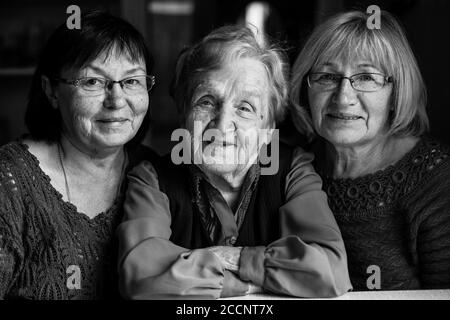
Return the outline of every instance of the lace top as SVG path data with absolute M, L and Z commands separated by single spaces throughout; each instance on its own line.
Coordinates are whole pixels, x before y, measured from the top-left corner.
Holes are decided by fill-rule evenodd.
M 111 208 L 91 219 L 87 215 L 78 212 L 75 206 L 63 200 L 61 195 L 50 183 L 50 178 L 41 170 L 38 160 L 28 150 L 27 146 L 20 142 L 12 142 L 0 148 L 0 298 L 51 299 L 98 299 L 118 297 L 116 266 L 117 248 L 114 233 L 122 215 L 123 192 L 122 191 Z
M 333 179 L 322 174 L 325 190 L 328 195 L 329 204 L 335 216 L 342 233 L 348 256 L 350 276 L 355 290 L 379 289 L 386 290 L 401 289 L 450 288 L 450 148 L 429 137 L 423 137 L 401 160 L 385 169 L 356 179 Z M 375 276 L 379 276 L 378 286 Z M 322 168 L 317 168 L 320 174 Z

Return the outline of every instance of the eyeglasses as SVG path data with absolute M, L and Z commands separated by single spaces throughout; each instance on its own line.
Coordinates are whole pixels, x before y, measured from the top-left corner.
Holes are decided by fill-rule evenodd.
M 97 77 L 85 77 L 73 80 L 63 79 L 65 78 L 54 78 L 54 80 L 63 83 L 72 85 L 80 89 L 83 93 L 87 95 L 92 96 L 100 95 L 104 93 L 106 89 L 111 90 L 113 85 L 118 82 L 125 94 L 130 95 L 138 95 L 147 92 L 151 90 L 155 83 L 155 76 L 141 75 L 129 77 L 118 81 Z
M 392 78 L 378 73 L 361 73 L 353 75 L 349 77 L 342 76 L 338 74 L 327 73 L 321 72 L 316 73 L 312 73 L 308 74 L 307 78 L 308 86 L 311 88 L 321 90 L 332 90 L 340 86 L 343 79 L 348 79 L 353 89 L 363 92 L 372 92 L 377 91 L 384 87 L 388 83 L 393 82 Z

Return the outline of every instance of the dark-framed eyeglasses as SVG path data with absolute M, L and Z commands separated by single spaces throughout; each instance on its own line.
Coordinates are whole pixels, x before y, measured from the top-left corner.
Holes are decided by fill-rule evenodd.
M 117 81 L 99 77 L 84 77 L 76 79 L 53 78 L 53 80 L 66 84 L 72 85 L 80 89 L 83 94 L 90 96 L 102 95 L 107 89 L 110 90 L 115 83 L 119 84 L 125 94 L 130 95 L 138 95 L 150 91 L 155 84 L 155 76 L 151 75 L 138 75 L 136 76 L 128 77 Z
M 347 77 L 337 74 L 322 72 L 316 72 L 314 73 L 309 73 L 307 77 L 308 86 L 313 89 L 326 91 L 328 90 L 332 90 L 340 86 L 343 79 L 348 79 L 353 89 L 363 92 L 374 92 L 379 90 L 389 83 L 392 83 L 393 81 L 392 77 L 383 74 L 377 73 L 360 73 Z

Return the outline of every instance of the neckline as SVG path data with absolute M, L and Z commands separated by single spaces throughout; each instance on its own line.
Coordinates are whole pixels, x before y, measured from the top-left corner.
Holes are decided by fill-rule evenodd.
M 113 218 L 111 214 L 109 214 L 117 208 L 119 204 L 119 200 L 123 197 L 122 192 L 120 192 L 118 198 L 117 196 L 112 205 L 106 210 L 96 214 L 93 218 L 90 217 L 85 213 L 78 210 L 77 206 L 70 202 L 64 200 L 62 195 L 51 183 L 51 178 L 41 169 L 40 162 L 34 154 L 30 152 L 28 145 L 24 143 L 22 139 L 18 139 L 18 144 L 25 153 L 30 159 L 33 164 L 38 170 L 38 174 L 42 177 L 46 184 L 46 188 L 54 194 L 63 208 L 67 209 L 67 211 L 91 223 L 95 223 L 101 221 L 110 220 Z
M 419 151 L 426 143 L 429 139 L 425 136 L 421 136 L 413 148 L 404 154 L 402 158 L 384 168 L 368 174 L 354 178 L 334 178 L 329 175 L 325 175 L 322 168 L 316 168 L 323 180 L 331 181 L 340 184 L 353 183 L 359 183 L 386 175 L 397 169 L 410 161 Z

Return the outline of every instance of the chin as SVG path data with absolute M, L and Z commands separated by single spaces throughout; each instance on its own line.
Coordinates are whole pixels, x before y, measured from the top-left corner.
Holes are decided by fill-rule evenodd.
M 355 132 L 354 130 L 341 130 L 337 131 L 327 131 L 323 133 L 325 134 L 320 134 L 323 138 L 329 142 L 334 145 L 350 146 L 359 144 L 364 138 L 359 132 Z
M 217 175 L 223 175 L 235 172 L 242 170 L 246 167 L 246 164 L 240 164 L 235 161 L 231 162 L 226 162 L 224 158 L 220 157 L 203 157 L 202 162 L 200 166 L 204 172 L 208 172 Z
M 133 136 L 129 136 L 117 135 L 111 135 L 107 137 L 101 137 L 96 141 L 96 145 L 105 148 L 119 147 L 123 147 L 125 144 L 131 140 Z

